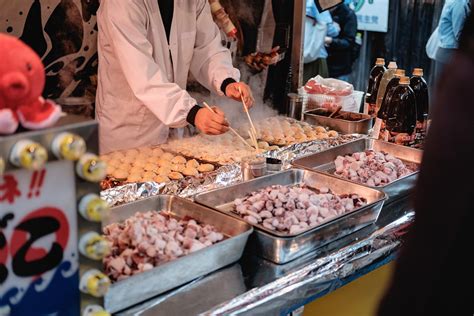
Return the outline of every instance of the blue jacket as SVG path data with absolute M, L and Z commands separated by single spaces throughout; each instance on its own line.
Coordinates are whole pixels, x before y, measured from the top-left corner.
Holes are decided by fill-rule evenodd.
M 332 37 L 336 37 L 339 35 L 340 29 L 334 24 L 330 13 L 327 11 L 320 13 L 315 4 L 315 0 L 306 0 L 306 15 L 314 19 L 320 23 L 325 23 L 327 26 L 327 36 Z M 319 58 L 327 58 L 328 54 L 324 44 L 320 51 Z M 310 36 L 313 34 L 309 30 L 305 30 L 305 36 Z
M 447 49 L 458 49 L 458 44 L 464 24 L 466 18 L 469 14 L 470 10 L 470 0 L 446 0 L 444 7 L 443 7 L 438 27 L 439 41 L 439 47 Z

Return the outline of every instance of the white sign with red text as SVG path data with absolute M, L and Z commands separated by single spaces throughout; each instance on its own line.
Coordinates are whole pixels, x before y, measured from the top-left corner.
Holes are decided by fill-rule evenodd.
M 38 314 L 43 312 L 62 313 L 64 304 L 76 305 L 77 297 L 68 298 L 61 296 L 78 290 L 70 288 L 77 285 L 78 266 L 76 195 L 74 165 L 71 161 L 57 161 L 49 163 L 41 170 L 36 171 L 22 170 L 8 172 L 0 178 L 0 309 L 9 309 L 12 314 L 23 314 L 30 310 L 32 306 L 49 305 L 48 310 L 43 311 L 35 307 Z M 48 300 L 64 300 L 54 304 Z

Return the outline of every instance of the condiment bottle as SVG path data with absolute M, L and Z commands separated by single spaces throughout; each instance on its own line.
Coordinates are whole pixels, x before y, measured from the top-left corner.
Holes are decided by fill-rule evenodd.
M 402 145 L 411 146 L 414 142 L 415 131 L 417 115 L 416 110 L 416 100 L 415 95 L 410 85 L 410 79 L 407 77 L 400 78 L 400 83 L 394 90 L 390 97 L 388 108 L 388 117 L 386 123 L 386 129 L 389 131 L 390 135 L 389 141 Z
M 377 94 L 376 107 L 374 115 L 374 118 L 380 108 L 382 102 L 389 82 L 394 76 L 396 72 L 397 66 L 396 62 L 393 61 L 389 63 L 389 65 L 387 71 L 383 74 Z
M 385 60 L 382 58 L 377 58 L 375 66 L 371 69 L 369 79 L 367 91 L 365 101 L 364 112 L 365 114 L 374 115 L 375 111 L 376 100 L 377 94 L 381 80 L 383 75 L 386 70 L 385 65 Z
M 388 133 L 386 129 L 386 121 L 388 118 L 389 105 L 389 101 L 394 90 L 399 84 L 400 78 L 405 76 L 405 70 L 401 69 L 397 69 L 395 74 L 393 78 L 392 78 L 387 86 L 385 94 L 380 108 L 377 113 L 376 121 L 375 121 L 373 137 L 376 138 L 387 141 L 389 137 Z
M 413 71 L 413 75 L 410 80 L 410 86 L 413 90 L 415 94 L 416 101 L 417 117 L 417 122 L 415 140 L 415 147 L 421 148 L 427 133 L 427 127 L 429 108 L 429 95 L 428 86 L 423 76 L 423 69 L 419 68 L 415 68 Z

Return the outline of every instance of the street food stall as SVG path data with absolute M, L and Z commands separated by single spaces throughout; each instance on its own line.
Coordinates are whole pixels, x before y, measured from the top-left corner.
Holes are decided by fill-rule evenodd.
M 210 136 L 191 130 L 189 137 L 176 137 L 158 145 L 140 146 L 99 154 L 99 127 L 96 121 L 71 114 L 59 116 L 51 125 L 32 130 L 25 124 L 16 132 L 0 137 L 0 280 L 2 287 L 0 298 L 0 315 L 18 315 L 37 312 L 92 316 L 113 314 L 179 315 L 288 314 L 393 260 L 402 244 L 402 239 L 415 217 L 410 202 L 422 159 L 422 150 L 373 138 L 373 125 L 377 117 L 358 112 L 359 104 L 354 100 L 354 87 L 316 77 L 305 83 L 301 82 L 304 1 L 294 1 L 290 19 L 274 25 L 275 43 L 262 43 L 268 34 L 263 32 L 257 36 L 260 42 L 251 47 L 238 47 L 236 42 L 246 28 L 229 20 L 235 12 L 227 13 L 218 1 L 209 1 L 228 48 L 247 52 L 239 61 L 254 85 L 266 92 L 257 97 L 270 103 L 280 111 L 258 115 L 248 109 L 243 98 L 239 113 L 244 119 L 222 135 Z M 341 1 L 321 1 L 320 8 L 328 8 Z M 202 87 L 195 87 L 193 94 L 202 99 Z M 263 16 L 272 11 L 264 7 Z

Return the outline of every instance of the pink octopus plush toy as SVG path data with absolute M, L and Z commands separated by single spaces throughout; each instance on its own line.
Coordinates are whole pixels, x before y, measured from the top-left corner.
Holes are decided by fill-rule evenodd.
M 45 83 L 45 70 L 40 58 L 33 50 L 17 38 L 0 33 L 0 135 L 11 134 L 15 132 L 20 124 L 27 129 L 43 129 L 51 126 L 58 120 L 61 115 L 61 107 L 49 100 L 44 100 L 41 96 Z

